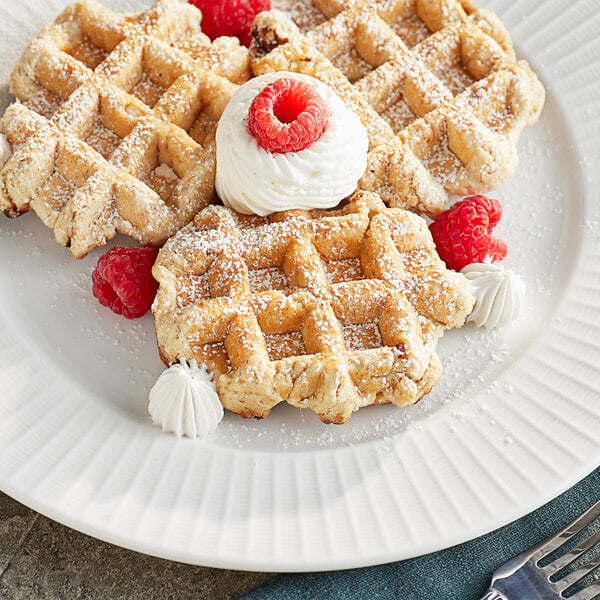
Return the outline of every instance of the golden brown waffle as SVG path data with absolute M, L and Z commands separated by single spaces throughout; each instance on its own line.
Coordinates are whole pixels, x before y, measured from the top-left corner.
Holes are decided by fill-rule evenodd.
M 69 245 L 72 255 L 79 258 L 120 231 L 145 244 L 161 244 L 214 198 L 215 149 L 213 129 L 237 84 L 249 78 L 248 53 L 234 38 L 221 38 L 212 43 L 200 30 L 200 11 L 176 0 L 158 0 L 148 12 L 134 15 L 116 14 L 88 0 L 70 6 L 30 44 L 11 75 L 10 90 L 20 100 L 8 108 L 0 124 L 13 148 L 13 154 L 0 172 L 0 208 L 13 217 L 32 207 L 63 245 Z
M 271 11 L 258 15 L 254 23 L 251 67 L 255 75 L 276 71 L 295 71 L 314 76 L 332 87 L 351 109 L 357 113 L 367 129 L 370 141 L 367 170 L 359 183 L 359 188 L 375 191 L 390 205 L 404 207 L 434 216 L 444 208 L 448 194 L 464 195 L 485 192 L 500 186 L 512 173 L 518 161 L 515 144 L 523 128 L 537 121 L 544 102 L 544 89 L 525 61 L 516 61 L 509 37 L 498 18 L 488 11 L 477 11 L 468 3 L 455 0 L 430 0 L 360 1 L 314 0 L 313 11 L 291 13 L 305 30 L 304 34 L 283 12 Z
M 284 11 L 296 24 L 304 32 L 310 31 L 344 10 L 363 5 L 370 7 L 388 24 L 407 46 L 411 47 L 424 40 L 432 34 L 457 21 L 463 21 L 469 18 L 495 39 L 505 50 L 512 52 L 512 42 L 509 35 L 498 16 L 489 10 L 479 9 L 469 0 L 273 0 L 272 7 Z
M 424 219 L 401 209 L 388 209 L 374 193 L 358 192 L 344 209 L 334 212 L 291 210 L 265 218 L 241 215 L 221 206 L 208 206 L 163 246 L 152 271 L 160 286 L 153 306 L 160 355 L 166 364 L 193 358 L 214 368 L 217 390 L 224 407 L 243 416 L 267 417 L 273 406 L 284 400 L 296 407 L 313 409 L 323 422 L 344 423 L 358 407 L 391 402 L 399 407 L 417 401 L 437 383 L 442 369 L 433 348 L 444 329 L 461 326 L 475 301 L 463 275 L 447 270 L 438 255 Z

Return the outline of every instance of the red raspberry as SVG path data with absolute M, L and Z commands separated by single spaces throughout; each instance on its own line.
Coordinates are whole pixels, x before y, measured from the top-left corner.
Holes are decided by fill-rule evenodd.
M 97 265 L 92 274 L 93 294 L 103 306 L 109 307 L 112 311 L 129 319 L 141 317 L 150 309 L 158 287 L 158 282 L 152 277 L 151 270 L 159 250 L 153 247 L 137 248 L 114 247 L 105 254 L 99 258 Z
M 248 115 L 248 130 L 257 140 L 260 146 L 272 153 L 294 152 L 307 148 L 322 135 L 327 123 L 327 108 L 322 98 L 313 86 L 297 79 L 281 78 L 266 86 L 252 101 Z
M 211 40 L 221 36 L 237 36 L 242 44 L 246 46 L 250 46 L 252 22 L 257 13 L 270 9 L 270 0 L 189 0 L 189 2 L 201 10 L 202 14 L 201 26 L 203 31 Z
M 503 260 L 507 253 L 507 246 L 502 240 L 492 237 L 492 228 L 499 222 L 503 209 L 498 201 L 481 196 L 472 196 L 458 202 L 445 211 L 431 223 L 430 228 L 439 255 L 445 262 L 448 268 L 459 271 L 468 264 L 483 262 L 487 256 L 493 261 Z

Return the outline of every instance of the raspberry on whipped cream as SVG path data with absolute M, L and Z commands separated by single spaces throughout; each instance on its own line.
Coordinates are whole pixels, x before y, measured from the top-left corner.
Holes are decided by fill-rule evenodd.
M 327 124 L 327 108 L 322 98 L 312 85 L 297 79 L 280 78 L 265 87 L 253 100 L 248 113 L 248 130 L 257 140 L 260 146 L 273 153 L 298 152 L 310 146 L 323 134 Z
M 366 131 L 359 119 L 328 86 L 309 76 L 288 72 L 277 72 L 250 79 L 236 91 L 227 105 L 219 122 L 216 135 L 217 155 L 216 190 L 224 205 L 241 213 L 265 216 L 274 212 L 293 209 L 332 208 L 353 192 L 366 167 L 368 140 Z M 327 124 L 321 136 L 305 149 L 294 152 L 273 153 L 263 148 L 248 130 L 248 113 L 253 100 L 265 87 L 280 78 L 296 79 L 314 86 L 327 108 Z

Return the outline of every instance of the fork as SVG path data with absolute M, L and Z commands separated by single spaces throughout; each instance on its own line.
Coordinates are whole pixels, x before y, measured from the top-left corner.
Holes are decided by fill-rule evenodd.
M 540 561 L 553 553 L 600 517 L 600 502 L 598 502 L 557 533 L 534 547 L 517 556 L 494 571 L 489 590 L 481 600 L 553 600 L 565 598 L 564 593 L 589 574 L 600 565 L 600 555 L 595 556 L 584 565 L 559 578 L 553 577 L 583 554 L 594 548 L 600 541 L 600 530 L 595 532 L 571 550 L 554 559 L 548 564 L 539 567 Z M 568 600 L 592 600 L 596 595 L 600 595 L 600 579 L 597 579 L 571 596 Z

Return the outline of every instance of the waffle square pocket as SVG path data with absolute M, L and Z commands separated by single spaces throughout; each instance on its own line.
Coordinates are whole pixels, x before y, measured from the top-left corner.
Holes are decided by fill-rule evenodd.
M 284 13 L 276 10 L 261 13 L 255 18 L 251 51 L 251 67 L 255 76 L 278 71 L 291 71 L 313 76 L 329 85 L 360 118 L 368 133 L 370 142 L 367 167 L 358 188 L 378 193 L 387 204 L 435 217 L 445 208 L 449 194 L 464 195 L 487 192 L 500 186 L 512 175 L 517 164 L 516 142 L 524 128 L 536 122 L 543 107 L 545 95 L 542 85 L 527 63 L 516 59 L 510 38 L 499 18 L 489 11 L 476 10 L 469 3 L 452 0 L 397 0 L 393 2 L 359 1 L 344 3 L 331 0 L 314 0 L 314 4 L 322 18 L 299 22 L 301 29 Z
M 133 15 L 116 14 L 89 0 L 71 5 L 30 44 L 11 75 L 10 90 L 19 100 L 7 108 L 0 126 L 14 152 L 0 172 L 0 209 L 14 217 L 32 208 L 54 232 L 58 242 L 69 247 L 72 255 L 80 258 L 121 231 L 144 244 L 159 245 L 194 217 L 197 211 L 215 200 L 214 183 L 215 161 L 214 131 L 219 118 L 237 83 L 249 79 L 248 52 L 233 38 L 221 38 L 212 43 L 200 30 L 200 12 L 190 5 L 173 0 L 159 0 L 146 12 Z
M 189 224 L 168 241 L 160 252 L 152 274 L 161 283 L 153 308 L 160 354 L 165 364 L 194 359 L 214 369 L 217 391 L 224 407 L 243 416 L 265 417 L 279 401 L 313 410 L 323 422 L 343 423 L 361 406 L 389 403 L 401 406 L 417 401 L 437 383 L 442 370 L 434 348 L 444 330 L 462 325 L 474 301 L 464 276 L 447 270 L 437 256 L 425 220 L 404 210 L 387 208 L 374 193 L 357 193 L 345 208 L 334 212 L 288 210 L 267 218 L 240 215 L 221 206 L 207 207 Z

